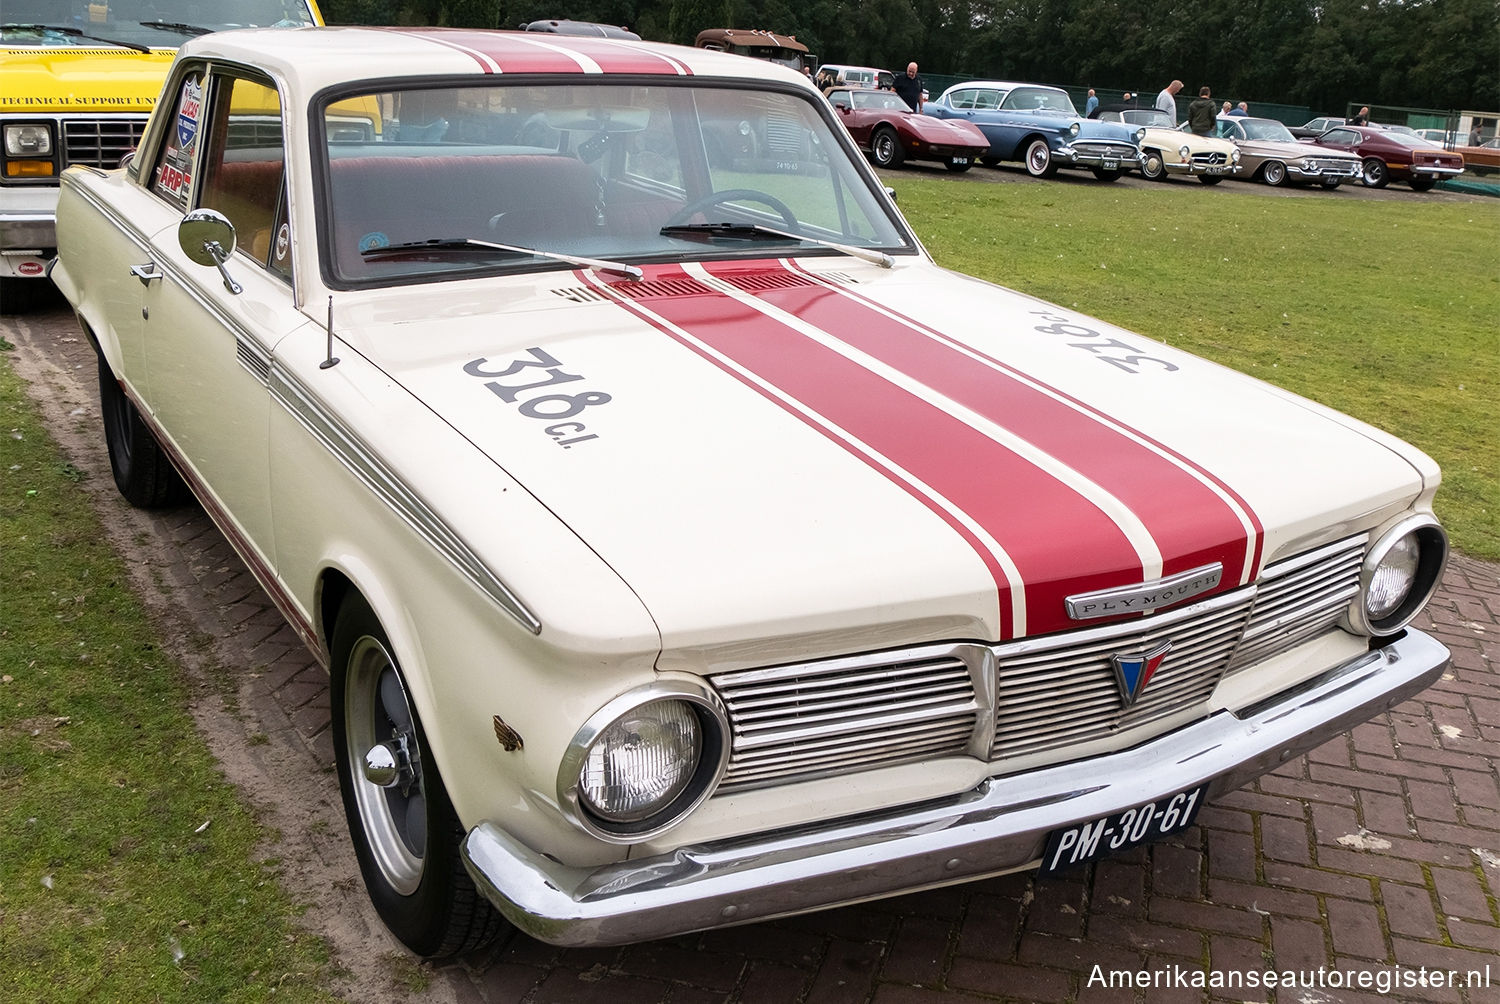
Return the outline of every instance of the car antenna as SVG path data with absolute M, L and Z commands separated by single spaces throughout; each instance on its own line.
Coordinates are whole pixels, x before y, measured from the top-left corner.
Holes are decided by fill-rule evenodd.
M 325 360 L 320 363 L 320 369 L 328 369 L 338 364 L 340 360 L 333 355 L 333 299 L 331 294 L 328 299 L 327 326 L 327 348 Z

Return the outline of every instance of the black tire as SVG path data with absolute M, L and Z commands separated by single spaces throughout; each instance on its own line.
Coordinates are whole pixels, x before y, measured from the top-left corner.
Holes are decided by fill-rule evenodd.
M 1211 186 L 1219 184 L 1223 179 L 1223 175 L 1214 175 L 1204 174 L 1199 176 L 1199 180 L 1202 184 Z
M 896 168 L 901 166 L 905 157 L 900 141 L 894 130 L 888 127 L 881 127 L 876 129 L 871 138 L 871 159 L 878 168 Z
M 116 379 L 104 357 L 98 356 L 98 375 L 101 410 L 106 442 L 113 478 L 120 494 L 134 507 L 147 509 L 171 507 L 186 503 L 192 496 L 180 475 Z
M 1437 182 L 1436 178 L 1425 176 L 1414 176 L 1407 182 L 1413 191 L 1423 193 L 1430 191 L 1434 188 Z
M 0 316 L 12 316 L 32 312 L 40 306 L 57 296 L 56 289 L 49 280 L 40 278 L 2 277 L 0 281 Z
M 1167 174 L 1161 152 L 1150 148 L 1143 150 L 1143 157 L 1141 163 L 1141 172 L 1143 177 L 1151 181 L 1166 181 Z
M 944 164 L 951 173 L 963 173 L 968 171 L 972 166 L 972 161 L 966 161 L 961 164 L 951 159 Z
M 1366 158 L 1363 163 L 1363 170 L 1362 183 L 1367 187 L 1378 189 L 1386 187 L 1389 182 L 1389 172 L 1384 162 L 1376 158 Z
M 427 742 L 386 635 L 366 600 L 356 592 L 344 599 L 331 635 L 331 723 L 339 780 L 351 838 L 369 896 L 386 927 L 412 952 L 426 958 L 441 958 L 476 950 L 510 927 L 488 901 L 480 895 L 462 863 L 459 847 L 463 832 L 435 765 L 424 754 Z M 365 753 L 380 743 L 393 743 L 401 770 L 392 786 L 380 786 L 365 776 Z
M 980 158 L 980 163 L 987 167 L 997 167 L 1001 162 L 1001 157 L 985 156 Z
M 1324 189 L 1329 190 L 1334 190 L 1340 187 L 1342 179 L 1338 177 L 1323 178 L 1321 184 Z
M 1104 182 L 1114 182 L 1120 179 L 1123 172 L 1118 169 L 1109 170 L 1101 168 L 1091 168 L 1092 172 L 1097 179 Z
M 1035 138 L 1027 144 L 1024 157 L 1024 164 L 1027 171 L 1032 177 L 1041 178 L 1050 178 L 1054 176 L 1058 169 L 1049 144 L 1045 139 Z
M 1268 185 L 1275 187 L 1281 187 L 1287 183 L 1288 174 L 1285 164 L 1277 161 L 1266 161 L 1263 166 L 1261 172 L 1262 180 Z

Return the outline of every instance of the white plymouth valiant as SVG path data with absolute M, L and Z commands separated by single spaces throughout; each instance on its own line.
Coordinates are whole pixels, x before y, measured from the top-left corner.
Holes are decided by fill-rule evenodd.
M 391 931 L 422 956 L 461 953 L 512 927 L 555 944 L 611 944 L 736 924 L 1031 868 L 1051 873 L 1190 827 L 1204 803 L 1406 699 L 1438 678 L 1449 653 L 1407 624 L 1436 588 L 1448 543 L 1430 508 L 1440 473 L 1423 453 L 1355 420 L 1135 334 L 934 265 L 821 96 L 796 72 L 729 54 L 626 41 L 451 30 L 310 28 L 209 34 L 183 45 L 135 158 L 124 170 L 72 169 L 64 176 L 54 277 L 97 349 L 105 432 L 118 488 L 134 505 L 172 505 L 194 493 L 332 675 L 332 726 L 347 817 L 370 894 Z

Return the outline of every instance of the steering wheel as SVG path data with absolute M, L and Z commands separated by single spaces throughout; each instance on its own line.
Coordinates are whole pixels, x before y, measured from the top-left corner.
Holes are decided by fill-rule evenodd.
M 786 204 L 772 195 L 752 189 L 728 189 L 710 193 L 685 204 L 667 220 L 665 226 L 683 225 L 699 212 L 724 203 L 742 200 L 760 203 L 775 211 L 789 233 L 800 233 L 800 223 Z

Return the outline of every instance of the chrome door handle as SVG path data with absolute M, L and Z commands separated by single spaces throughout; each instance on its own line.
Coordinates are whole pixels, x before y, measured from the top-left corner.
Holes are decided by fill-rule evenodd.
M 161 279 L 162 275 L 154 261 L 148 261 L 147 263 L 130 266 L 130 274 L 139 279 L 144 286 L 149 286 L 150 282 Z

